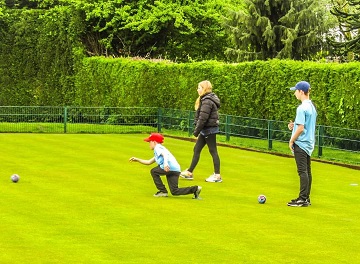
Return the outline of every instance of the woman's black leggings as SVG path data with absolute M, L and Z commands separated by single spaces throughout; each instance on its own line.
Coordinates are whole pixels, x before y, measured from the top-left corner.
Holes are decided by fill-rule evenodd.
M 204 146 L 207 145 L 213 160 L 214 171 L 216 174 L 220 174 L 220 161 L 217 149 L 216 138 L 216 134 L 212 134 L 205 136 L 199 134 L 198 138 L 194 147 L 194 151 L 192 161 L 190 166 L 188 169 L 189 172 L 193 172 L 193 171 L 198 163 L 200 158 L 200 154 Z

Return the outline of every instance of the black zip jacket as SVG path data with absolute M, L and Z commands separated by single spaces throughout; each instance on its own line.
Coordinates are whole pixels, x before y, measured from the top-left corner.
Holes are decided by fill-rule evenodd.
M 217 96 L 217 95 L 211 92 L 201 96 L 200 101 L 200 105 L 198 109 L 195 114 L 195 118 L 194 122 L 195 124 L 195 128 L 193 134 L 193 135 L 197 137 L 202 130 L 205 130 L 214 127 L 218 127 L 219 125 L 219 119 L 218 108 L 220 108 L 220 100 Z

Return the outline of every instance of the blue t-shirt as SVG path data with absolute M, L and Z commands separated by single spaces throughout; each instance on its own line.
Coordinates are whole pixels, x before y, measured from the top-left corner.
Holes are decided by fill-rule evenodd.
M 170 171 L 174 171 L 181 172 L 180 166 L 176 159 L 175 158 L 170 152 L 170 151 L 165 148 L 162 144 L 156 144 L 155 148 L 154 149 L 154 155 L 156 163 L 163 169 L 164 169 L 164 156 L 167 157 L 168 164 L 170 168 Z
M 315 133 L 317 113 L 315 108 L 311 101 L 312 100 L 304 100 L 301 105 L 298 106 L 296 113 L 296 117 L 294 123 L 294 128 L 291 134 L 294 134 L 299 124 L 300 125 L 304 125 L 304 131 L 300 135 L 295 141 L 295 144 L 305 151 L 310 157 L 315 147 Z

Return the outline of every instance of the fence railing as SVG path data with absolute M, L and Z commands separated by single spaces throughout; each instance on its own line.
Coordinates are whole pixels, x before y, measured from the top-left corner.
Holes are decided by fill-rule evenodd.
M 164 108 L 144 107 L 73 107 L 35 106 L 0 106 L 0 133 L 95 133 L 147 133 L 155 131 L 180 131 L 191 137 L 193 129 L 194 111 Z M 235 138 L 261 140 L 266 141 L 268 150 L 273 150 L 273 144 L 278 142 L 287 143 L 292 133 L 287 129 L 287 122 L 283 121 L 259 119 L 254 118 L 220 114 L 220 134 L 224 136 L 226 141 L 230 141 Z M 316 139 L 317 156 L 321 157 L 326 152 L 337 150 L 360 154 L 360 130 L 317 125 L 316 130 Z
M 42 106 L 0 106 L 0 132 L 25 133 L 117 133 L 126 133 L 154 131 L 154 126 L 157 130 L 158 122 L 158 108 L 143 108 L 137 107 L 129 108 L 107 107 L 64 107 Z

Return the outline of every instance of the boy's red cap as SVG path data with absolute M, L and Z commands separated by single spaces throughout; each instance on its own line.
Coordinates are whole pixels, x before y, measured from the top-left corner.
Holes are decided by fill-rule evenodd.
M 157 133 L 151 133 L 149 137 L 148 137 L 143 140 L 147 142 L 154 141 L 158 143 L 163 143 L 164 139 L 164 138 L 161 134 Z

